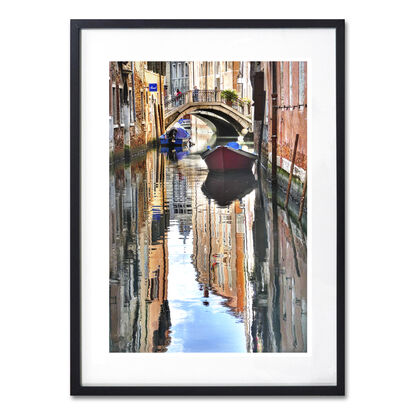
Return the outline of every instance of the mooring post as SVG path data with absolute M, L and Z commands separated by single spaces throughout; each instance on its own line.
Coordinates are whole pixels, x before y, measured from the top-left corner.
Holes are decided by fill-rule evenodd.
M 294 168 L 296 154 L 299 137 L 299 134 L 296 134 L 295 140 L 292 157 L 291 163 L 290 174 L 287 189 L 285 204 L 285 208 L 289 207 L 288 206 L 289 197 L 292 179 Z
M 300 222 L 302 217 L 304 204 L 306 191 L 307 185 L 307 172 L 306 174 L 305 181 L 303 187 L 302 195 L 301 197 L 299 213 L 298 219 Z
M 160 132 L 160 128 L 159 124 L 160 120 L 158 110 L 158 108 L 155 101 L 153 105 L 153 106 L 155 122 L 156 132 L 157 138 L 159 138 L 161 134 Z

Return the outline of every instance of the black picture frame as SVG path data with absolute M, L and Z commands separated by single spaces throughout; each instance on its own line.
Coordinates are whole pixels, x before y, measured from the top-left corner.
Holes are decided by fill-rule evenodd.
M 292 395 L 333 395 L 341 396 L 345 395 L 345 20 L 339 20 L 71 20 L 70 33 L 70 64 L 71 68 L 70 93 L 70 180 L 71 200 L 70 204 L 71 254 L 70 286 L 71 317 L 70 332 L 70 395 Z M 336 119 L 337 207 L 337 329 L 337 384 L 333 386 L 181 386 L 146 387 L 124 386 L 83 386 L 81 380 L 81 194 L 81 88 L 81 61 L 81 31 L 91 29 L 165 29 L 167 28 L 196 29 L 311 29 L 328 28 L 335 29 L 336 37 Z

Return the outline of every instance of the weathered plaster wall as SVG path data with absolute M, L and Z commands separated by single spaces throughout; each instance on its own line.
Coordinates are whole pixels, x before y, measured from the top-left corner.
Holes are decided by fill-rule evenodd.
M 110 130 L 109 136 L 111 159 L 116 160 L 140 153 L 149 145 L 153 143 L 164 131 L 163 111 L 164 77 L 146 69 L 146 62 L 110 62 L 109 100 Z M 149 83 L 157 83 L 157 92 L 149 91 Z

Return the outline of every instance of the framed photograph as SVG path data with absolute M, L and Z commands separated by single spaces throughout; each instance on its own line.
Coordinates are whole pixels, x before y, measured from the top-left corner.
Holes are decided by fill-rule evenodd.
M 71 395 L 345 395 L 345 134 L 344 129 L 345 43 L 344 20 L 72 20 L 71 29 Z

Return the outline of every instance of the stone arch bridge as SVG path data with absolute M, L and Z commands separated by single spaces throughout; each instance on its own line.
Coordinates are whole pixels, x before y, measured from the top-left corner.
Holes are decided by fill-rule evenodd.
M 245 135 L 252 132 L 252 123 L 251 108 L 250 104 L 239 99 L 233 102 L 227 102 L 221 98 L 220 90 L 199 90 L 197 94 L 193 91 L 188 91 L 177 97 L 175 97 L 165 103 L 165 125 L 167 130 L 175 123 L 186 115 L 193 115 L 201 119 L 208 124 L 218 136 L 232 136 Z

